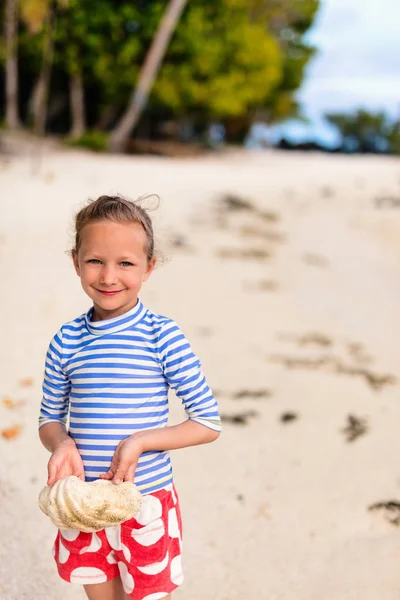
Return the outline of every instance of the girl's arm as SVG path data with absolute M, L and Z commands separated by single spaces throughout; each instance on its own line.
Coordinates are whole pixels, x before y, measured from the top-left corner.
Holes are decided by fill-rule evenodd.
M 52 453 L 62 444 L 75 443 L 72 439 L 68 434 L 64 425 L 60 422 L 53 422 L 42 426 L 39 430 L 39 436 L 42 443 L 46 449 Z
M 84 469 L 82 460 L 74 442 L 67 432 L 65 425 L 67 420 L 69 405 L 70 382 L 63 368 L 63 338 L 62 329 L 52 338 L 47 352 L 43 385 L 43 396 L 40 409 L 39 422 L 39 436 L 42 443 L 52 454 L 48 463 L 48 475 L 47 484 L 51 485 L 58 480 L 73 474 L 84 481 Z
M 188 417 L 187 421 L 178 425 L 157 429 L 150 429 L 136 433 L 120 442 L 115 452 L 109 471 L 101 477 L 108 479 L 112 479 L 114 483 L 119 483 L 124 479 L 132 482 L 138 459 L 141 453 L 147 451 L 163 451 L 177 449 L 211 442 L 217 439 L 221 428 L 219 412 L 217 403 L 205 379 L 198 357 L 194 354 L 188 341 L 176 323 L 171 320 L 167 320 L 159 333 L 158 344 L 158 352 L 160 364 L 165 378 L 170 388 L 174 389 L 183 406 Z
M 143 452 L 161 450 L 165 451 L 183 448 L 212 442 L 218 438 L 219 432 L 213 430 L 190 419 L 180 424 L 159 429 L 153 429 L 137 432 L 119 443 L 115 452 L 108 472 L 99 477 L 110 480 L 117 484 L 124 480 L 133 482 L 138 459 Z
M 39 431 L 39 436 L 42 443 L 52 454 L 48 464 L 48 474 L 47 485 L 51 485 L 59 480 L 72 475 L 79 477 L 84 482 L 84 467 L 81 457 L 73 439 L 69 436 L 63 424 L 59 422 L 48 423 L 42 426 Z

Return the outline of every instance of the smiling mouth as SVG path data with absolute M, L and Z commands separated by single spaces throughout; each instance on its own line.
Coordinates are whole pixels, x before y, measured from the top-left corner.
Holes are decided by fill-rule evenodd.
M 123 291 L 124 290 L 116 290 L 110 291 L 104 290 L 100 290 L 96 288 L 97 291 L 102 294 L 106 296 L 113 296 Z

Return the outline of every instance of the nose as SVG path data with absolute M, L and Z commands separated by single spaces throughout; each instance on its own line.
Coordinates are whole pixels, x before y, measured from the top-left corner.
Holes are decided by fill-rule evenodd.
M 116 283 L 117 279 L 116 275 L 116 271 L 112 266 L 108 265 L 104 265 L 101 271 L 100 278 L 100 283 L 107 286 L 111 286 Z

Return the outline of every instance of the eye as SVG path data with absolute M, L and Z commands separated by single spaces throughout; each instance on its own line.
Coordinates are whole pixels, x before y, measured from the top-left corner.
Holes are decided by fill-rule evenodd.
M 97 259 L 90 259 L 86 261 L 87 263 L 94 264 L 101 264 L 101 261 Z
M 134 266 L 133 263 L 132 263 L 128 261 L 123 261 L 119 264 L 121 264 L 121 266 L 126 267 Z

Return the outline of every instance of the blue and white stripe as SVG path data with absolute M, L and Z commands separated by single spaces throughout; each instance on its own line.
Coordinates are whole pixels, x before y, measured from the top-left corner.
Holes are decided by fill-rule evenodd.
M 148 311 L 138 299 L 137 305 L 124 315 L 104 321 L 91 321 L 92 310 L 63 326 L 53 339 L 47 352 L 39 426 L 56 421 L 66 425 L 83 459 L 86 481 L 93 481 L 108 470 L 116 447 L 120 441 L 135 432 L 168 426 L 168 388 L 174 389 L 182 403 L 188 418 L 220 432 L 220 421 L 217 403 L 202 373 L 200 362 L 175 321 Z M 163 488 L 173 481 L 169 453 L 164 451 L 152 451 L 141 454 L 135 475 L 135 482 L 142 493 L 150 493 Z

